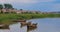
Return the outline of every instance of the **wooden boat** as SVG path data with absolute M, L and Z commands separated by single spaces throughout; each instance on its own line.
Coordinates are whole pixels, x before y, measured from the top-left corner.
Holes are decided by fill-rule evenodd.
M 27 25 L 27 32 L 32 31 L 30 30 L 35 30 L 37 28 L 37 24 L 38 23 L 34 24 Z
M 28 22 L 27 25 L 31 25 L 31 22 Z
M 15 20 L 12 22 L 26 22 L 26 20 Z
M 7 25 L 1 24 L 0 27 L 0 29 L 9 29 L 9 25 Z
M 21 22 L 20 25 L 21 23 L 21 27 L 31 24 L 31 22 Z
M 27 28 L 27 32 L 31 31 L 36 29 L 37 28 L 33 28 L 31 29 Z
M 34 24 L 27 25 L 27 28 L 30 29 L 37 28 L 37 24 L 38 23 Z

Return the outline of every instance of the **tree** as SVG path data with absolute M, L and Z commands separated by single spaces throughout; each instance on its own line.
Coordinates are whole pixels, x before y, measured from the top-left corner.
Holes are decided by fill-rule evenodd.
M 20 9 L 21 12 L 23 9 Z
M 2 11 L 3 7 L 2 3 L 1 5 L 0 3 L 0 13 L 4 12 Z
M 10 4 L 4 4 L 5 8 L 10 9 L 12 9 L 14 7 Z
M 0 9 L 3 9 L 3 5 L 1 3 L 0 5 Z

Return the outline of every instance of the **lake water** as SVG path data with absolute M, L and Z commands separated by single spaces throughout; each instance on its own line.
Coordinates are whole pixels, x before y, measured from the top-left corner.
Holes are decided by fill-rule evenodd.
M 37 28 L 33 30 L 29 31 L 30 32 L 60 32 L 60 18 L 43 18 L 39 19 L 35 19 L 27 20 L 27 23 L 29 21 L 33 23 L 38 23 L 37 26 Z M 24 25 L 21 29 L 20 25 L 21 27 L 20 23 L 15 23 L 17 24 L 13 24 L 8 27 L 11 29 L 0 29 L 0 32 L 27 32 L 27 27 L 25 26 Z

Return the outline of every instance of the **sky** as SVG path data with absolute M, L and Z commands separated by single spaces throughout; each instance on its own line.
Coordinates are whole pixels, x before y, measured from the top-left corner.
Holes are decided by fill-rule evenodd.
M 42 11 L 46 11 L 44 12 L 49 11 L 47 12 L 54 11 L 60 11 L 60 0 L 0 0 L 0 4 L 8 3 L 13 5 L 14 8 L 27 10 L 33 10 Z

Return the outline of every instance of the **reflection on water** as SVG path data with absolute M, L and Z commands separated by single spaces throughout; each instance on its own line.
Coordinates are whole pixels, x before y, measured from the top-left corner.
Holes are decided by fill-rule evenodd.
M 30 23 L 32 24 L 27 25 L 27 32 L 32 31 L 30 30 L 35 30 L 37 28 L 37 24 L 33 23 L 34 24 Z
M 27 27 L 27 32 L 31 31 L 36 29 L 38 27 L 32 28 Z
M 20 26 L 22 25 L 19 23 L 13 24 L 8 27 L 11 29 L 0 29 L 0 32 L 60 32 L 60 18 L 43 18 L 41 19 L 35 19 L 29 20 L 26 22 L 31 21 L 33 23 L 38 23 L 37 28 L 32 29 L 28 29 L 27 26 L 23 26 L 22 29 Z

